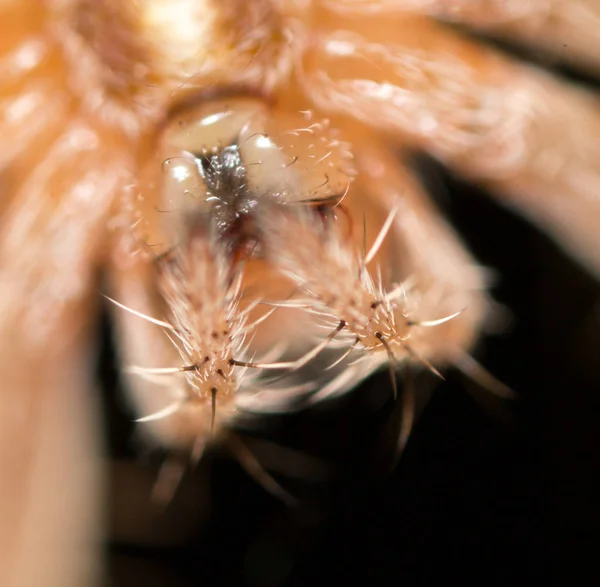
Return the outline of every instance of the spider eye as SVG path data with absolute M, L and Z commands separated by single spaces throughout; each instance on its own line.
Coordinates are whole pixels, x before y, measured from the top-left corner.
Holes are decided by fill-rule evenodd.
M 198 160 L 198 167 L 204 176 L 220 174 L 223 179 L 227 176 L 243 176 L 247 190 L 259 194 L 270 194 L 286 200 L 319 199 L 343 192 L 354 173 L 351 163 L 352 157 L 348 145 L 339 139 L 336 131 L 331 129 L 328 120 L 318 120 L 309 112 L 291 112 L 269 108 L 261 99 L 237 97 L 220 100 L 214 99 L 189 108 L 177 114 L 165 129 L 163 143 L 176 151 L 193 154 Z
M 156 242 L 162 240 L 172 246 L 189 238 L 192 233 L 210 234 L 212 239 L 221 241 L 236 255 L 246 251 L 260 251 L 261 236 L 257 228 L 257 215 L 263 202 L 321 202 L 345 193 L 352 173 L 350 150 L 329 127 L 328 121 L 315 121 L 310 113 L 290 113 L 271 109 L 262 101 L 256 98 L 234 97 L 207 101 L 175 113 L 159 137 L 155 159 L 149 166 L 147 188 L 141 193 L 144 224 L 153 227 Z M 161 175 L 156 176 L 159 162 Z
M 261 100 L 254 98 L 233 98 L 226 100 L 212 100 L 186 109 L 182 112 L 177 112 L 165 129 L 163 136 L 163 142 L 172 148 L 197 154 L 197 156 L 206 155 L 219 150 L 229 145 L 239 144 L 239 138 L 248 122 L 261 113 L 265 112 L 266 108 Z

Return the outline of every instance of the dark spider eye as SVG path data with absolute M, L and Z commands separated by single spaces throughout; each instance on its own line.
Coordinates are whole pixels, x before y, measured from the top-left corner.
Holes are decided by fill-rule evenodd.
M 195 155 L 198 160 L 200 164 L 201 168 L 205 175 L 210 172 L 213 162 L 214 156 L 210 155 L 200 154 Z

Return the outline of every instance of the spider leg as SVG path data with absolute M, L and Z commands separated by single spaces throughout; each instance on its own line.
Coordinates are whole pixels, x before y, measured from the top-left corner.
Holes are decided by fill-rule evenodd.
M 145 319 L 140 318 L 138 314 L 151 315 L 158 313 L 153 301 L 154 280 L 151 262 L 137 256 L 123 271 L 114 266 L 109 275 L 109 287 L 113 298 L 123 301 L 126 306 L 136 308 L 136 313 L 127 312 L 112 304 L 108 305 L 118 338 L 120 354 L 124 364 L 155 365 L 173 366 L 178 373 L 182 360 L 175 347 L 161 328 Z M 147 419 L 143 432 L 168 445 L 179 446 L 187 437 L 191 443 L 197 437 L 190 426 L 184 426 L 175 405 L 185 396 L 184 387 L 184 372 L 180 375 L 157 375 L 150 370 L 131 368 L 124 370 L 123 381 L 134 412 L 143 418 L 150 414 L 164 414 L 165 404 L 174 408 L 169 418 Z
M 490 317 L 485 270 L 474 260 L 458 235 L 440 216 L 434 204 L 412 175 L 410 170 L 369 137 L 368 130 L 360 128 L 363 148 L 357 153 L 356 163 L 360 173 L 356 182 L 370 202 L 381 204 L 384 210 L 401 209 L 394 217 L 390 233 L 394 247 L 388 253 L 386 262 L 391 268 L 393 282 L 398 283 L 384 298 L 389 302 L 397 302 L 409 311 L 410 318 L 404 318 L 411 327 L 410 347 L 427 360 L 441 366 L 452 362 L 451 348 L 470 350 Z
M 102 491 L 98 412 L 94 399 L 92 323 L 97 300 L 94 296 L 96 266 L 102 254 L 109 211 L 130 168 L 130 158 L 119 144 L 120 132 L 92 122 L 80 114 L 80 101 L 65 88 L 66 73 L 56 44 L 44 37 L 44 7 L 26 2 L 3 3 L 0 48 L 0 131 L 3 146 L 0 158 L 2 189 L 0 256 L 0 332 L 0 379 L 2 383 L 0 415 L 2 481 L 0 485 L 0 515 L 4 521 L 0 534 L 0 584 L 35 584 L 42 577 L 45 585 L 88 584 L 96 569 L 93 552 L 100 540 Z M 105 153 L 97 144 L 105 140 L 108 148 Z
M 600 59 L 598 49 L 600 45 L 600 5 L 594 0 L 578 0 L 566 2 L 558 0 L 531 0 L 526 2 L 499 0 L 461 0 L 449 2 L 442 0 L 389 0 L 379 9 L 383 11 L 396 9 L 426 14 L 526 45 L 536 49 L 542 48 L 559 59 L 596 72 L 600 69 Z M 342 0 L 341 6 L 359 7 L 368 1 Z
M 594 95 L 533 67 L 528 67 L 474 42 L 442 25 L 423 18 L 389 15 L 350 16 L 336 15 L 336 32 L 317 32 L 314 42 L 303 56 L 303 87 L 321 108 L 349 116 L 413 146 L 424 149 L 463 175 L 484 185 L 506 205 L 513 208 L 543 228 L 592 271 L 600 275 L 600 250 L 597 227 L 600 220 L 600 156 L 595 139 L 600 133 L 600 111 Z M 328 18 L 324 12 L 323 26 L 327 26 Z

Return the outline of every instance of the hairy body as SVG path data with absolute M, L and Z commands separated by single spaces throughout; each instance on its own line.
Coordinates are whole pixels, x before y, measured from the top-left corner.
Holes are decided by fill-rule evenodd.
M 491 188 L 503 200 L 542 226 L 593 272 L 598 273 L 598 156 L 594 138 L 600 125 L 596 97 L 477 45 L 421 15 L 446 14 L 440 2 L 375 2 L 364 15 L 364 2 L 175 1 L 125 2 L 4 0 L 0 5 L 3 33 L 0 43 L 1 138 L 2 236 L 0 240 L 1 412 L 3 481 L 0 490 L 2 515 L 0 574 L 3 585 L 37 585 L 42 575 L 46 585 L 86 585 L 94 573 L 88 561 L 99 534 L 99 447 L 89 359 L 97 301 L 98 269 L 109 265 L 127 271 L 133 261 L 110 230 L 123 225 L 123 193 L 136 181 L 154 137 L 177 106 L 217 86 L 239 86 L 292 109 L 317 107 L 339 118 L 354 136 L 360 175 L 368 178 L 364 199 L 404 205 L 394 230 L 402 245 L 395 253 L 436 284 L 443 283 L 449 297 L 459 299 L 483 278 L 457 238 L 445 225 L 403 164 L 390 155 L 379 139 L 424 148 L 467 176 Z M 556 2 L 509 20 L 485 10 L 505 3 L 490 1 L 469 9 L 459 2 L 452 16 L 559 50 L 558 45 L 583 27 L 590 42 L 576 43 L 569 59 L 595 70 L 598 40 L 589 23 L 599 15 L 593 2 L 576 2 L 580 10 L 565 14 Z M 482 321 L 467 322 L 467 315 L 456 320 L 468 333 L 481 331 Z M 499 17 L 482 21 L 481 13 Z

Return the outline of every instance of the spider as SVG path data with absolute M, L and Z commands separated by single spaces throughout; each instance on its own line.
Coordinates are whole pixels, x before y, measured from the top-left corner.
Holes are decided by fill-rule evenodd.
M 5 0 L 0 7 L 3 31 L 0 49 L 3 118 L 0 122 L 3 205 L 0 256 L 2 341 L 0 355 L 3 486 L 0 572 L 5 584 L 32 584 L 42 575 L 46 585 L 85 584 L 95 566 L 74 545 L 93 538 L 98 529 L 101 472 L 98 458 L 99 434 L 91 371 L 99 269 L 134 278 L 134 261 L 115 234 L 122 228 L 126 195 L 152 153 L 153 139 L 176 112 L 216 89 L 231 88 L 292 111 L 310 108 L 326 115 L 352 139 L 364 200 L 388 208 L 401 197 L 405 207 L 394 228 L 411 268 L 461 297 L 486 284 L 486 276 L 428 198 L 402 155 L 414 149 L 424 150 L 542 228 L 595 276 L 600 272 L 596 223 L 600 215 L 597 192 L 599 111 L 596 95 L 467 37 L 456 25 L 529 45 L 595 74 L 598 69 L 600 7 L 593 0 L 510 2 L 498 0 L 461 1 L 425 0 L 254 0 L 151 0 L 144 2 L 77 0 Z M 482 317 L 459 316 L 459 334 L 475 339 L 485 325 Z M 44 548 L 60 535 L 54 550 Z

